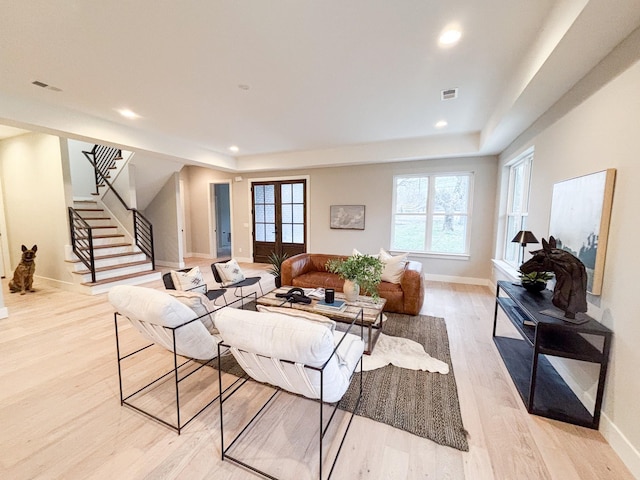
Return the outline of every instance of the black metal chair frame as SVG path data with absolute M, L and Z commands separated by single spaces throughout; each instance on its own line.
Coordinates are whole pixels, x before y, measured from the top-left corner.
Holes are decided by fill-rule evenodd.
M 228 395 L 221 397 L 220 404 L 221 457 L 222 461 L 226 459 L 265 477 L 274 480 L 280 479 L 251 465 L 227 453 L 249 428 L 280 392 L 288 390 L 270 385 L 275 391 L 225 449 L 223 404 L 248 381 L 252 379 L 247 375 L 242 383 Z M 324 370 L 332 357 L 336 355 L 340 345 L 344 340 L 344 335 L 334 349 L 332 353 L 321 367 L 316 367 L 303 364 L 303 368 L 320 372 L 320 399 L 315 400 L 319 405 L 319 479 L 322 480 L 323 439 L 334 417 L 340 401 L 335 402 L 335 405 L 327 423 L 323 429 L 324 418 L 323 414 L 324 400 Z M 336 453 L 326 480 L 330 479 L 336 464 L 354 416 L 358 408 L 362 395 L 363 382 L 362 377 L 362 355 L 359 362 L 360 370 L 359 394 Z M 360 311 L 344 333 L 348 333 L 355 324 L 360 323 L 360 338 L 363 339 L 363 310 Z M 222 341 L 218 345 L 218 364 L 219 388 L 222 388 L 222 376 L 220 354 L 222 348 L 231 347 Z M 279 359 L 282 363 L 295 364 L 294 361 Z M 357 370 L 357 366 L 352 374 Z
M 221 306 L 204 315 L 200 316 L 175 327 L 162 327 L 171 331 L 173 342 L 173 368 L 127 396 L 123 393 L 122 362 L 155 345 L 153 342 L 124 355 L 121 354 L 120 337 L 118 322 L 119 317 L 128 318 L 118 312 L 114 312 L 114 318 L 118 367 L 118 376 L 121 406 L 127 406 L 140 413 L 170 428 L 180 434 L 182 429 L 238 382 L 234 382 L 215 397 L 183 423 L 180 413 L 180 393 L 179 386 L 182 381 L 206 366 L 212 366 L 215 357 L 187 372 L 181 376 L 181 368 L 193 363 L 200 363 L 193 359 L 188 359 L 179 364 L 178 357 L 186 358 L 176 353 L 176 330 L 196 321 L 227 306 Z M 171 375 L 173 375 L 175 387 L 176 419 L 176 423 L 171 423 L 129 402 L 131 398 L 145 391 Z M 244 300 L 241 298 L 230 303 L 231 304 Z M 218 355 L 222 352 L 218 346 Z
M 226 291 L 226 288 L 207 290 L 205 294 L 209 300 L 213 301 L 215 306 L 217 306 L 216 300 L 220 297 L 222 297 L 226 305 L 228 305 L 227 301 L 224 295 Z M 162 278 L 166 289 L 171 290 L 176 290 L 175 285 L 171 276 L 171 272 L 163 274 Z M 191 270 L 189 267 L 185 269 L 178 270 L 176 271 L 183 272 L 187 272 Z M 194 287 L 192 289 L 188 289 L 185 291 L 190 291 L 201 287 Z
M 253 285 L 257 283 L 260 289 L 261 295 L 262 297 L 264 294 L 260 281 L 261 281 L 261 277 L 248 277 L 243 280 L 239 282 L 229 285 L 224 286 L 226 288 L 235 288 L 234 295 L 236 297 L 243 297 L 243 288 Z M 214 278 L 216 282 L 223 286 L 223 280 L 220 275 L 215 266 L 217 264 L 223 264 L 227 261 L 223 261 L 221 262 L 214 262 L 211 266 L 212 271 Z M 237 294 L 238 290 L 240 290 L 240 295 Z

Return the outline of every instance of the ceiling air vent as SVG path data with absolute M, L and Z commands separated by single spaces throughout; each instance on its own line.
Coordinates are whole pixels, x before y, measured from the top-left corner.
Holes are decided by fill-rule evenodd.
M 37 80 L 36 80 L 32 82 L 33 85 L 53 91 L 57 92 L 61 92 L 63 90 L 59 88 L 45 83 Z
M 455 89 L 450 89 L 442 90 L 441 93 L 441 100 L 448 100 L 457 98 L 458 94 L 458 88 L 453 88 Z

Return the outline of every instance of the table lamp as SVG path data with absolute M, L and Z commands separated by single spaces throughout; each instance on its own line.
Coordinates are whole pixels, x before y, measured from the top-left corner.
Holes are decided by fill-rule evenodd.
M 524 258 L 525 248 L 527 244 L 534 243 L 539 243 L 535 236 L 531 231 L 521 230 L 516 235 L 511 242 L 514 243 L 520 243 L 522 247 L 522 262 L 524 262 Z

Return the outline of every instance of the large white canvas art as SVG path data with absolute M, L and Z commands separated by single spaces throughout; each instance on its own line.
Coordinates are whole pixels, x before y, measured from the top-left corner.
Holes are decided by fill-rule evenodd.
M 587 292 L 596 295 L 600 295 L 602 288 L 602 283 L 615 177 L 615 168 L 571 179 L 554 184 L 552 202 L 549 234 L 557 240 L 557 247 L 568 251 L 581 260 L 586 267 L 588 278 Z

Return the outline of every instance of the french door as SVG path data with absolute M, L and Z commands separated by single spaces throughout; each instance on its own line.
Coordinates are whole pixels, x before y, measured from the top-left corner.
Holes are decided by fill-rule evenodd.
M 306 179 L 296 180 L 260 182 L 253 182 L 252 187 L 253 241 L 253 248 L 254 262 L 261 263 L 268 263 L 268 257 L 274 252 L 279 255 L 285 253 L 291 256 L 301 253 L 306 252 Z

